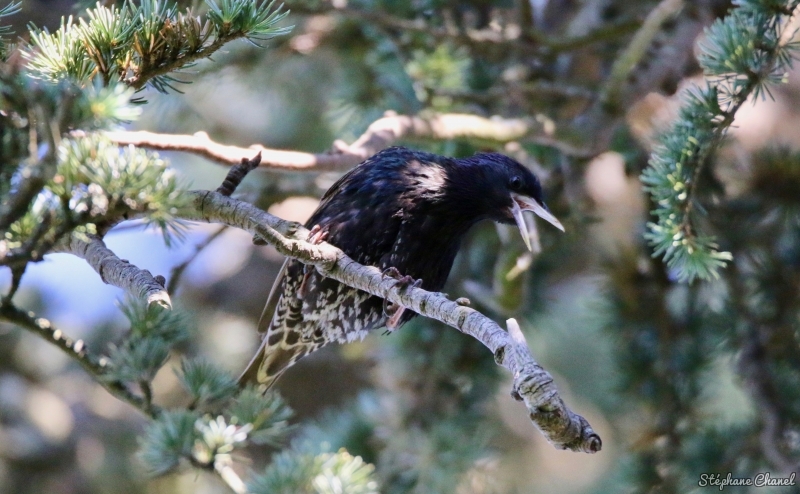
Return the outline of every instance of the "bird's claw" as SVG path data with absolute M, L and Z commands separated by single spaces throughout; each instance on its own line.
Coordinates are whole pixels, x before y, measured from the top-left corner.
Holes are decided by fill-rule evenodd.
M 409 275 L 402 275 L 397 268 L 393 267 L 389 267 L 382 272 L 383 279 L 387 277 L 397 280 L 395 286 L 396 286 L 402 290 L 411 287 L 420 287 L 422 283 L 422 279 L 415 279 Z
M 309 232 L 308 237 L 308 241 L 314 245 L 318 245 L 327 239 L 329 232 L 327 229 L 323 229 L 319 224 L 313 226 Z
M 383 312 L 385 316 L 390 318 L 394 316 L 396 313 L 402 306 L 398 304 L 393 303 L 387 299 L 384 299 L 383 304 Z
M 383 305 L 383 313 L 388 318 L 385 324 L 387 331 L 383 334 L 388 334 L 392 332 L 400 326 L 400 320 L 405 310 L 405 308 L 399 304 L 396 304 L 387 300 L 384 300 Z
M 323 228 L 318 224 L 313 226 L 309 232 L 308 238 L 308 242 L 314 245 L 317 245 L 325 241 L 328 236 L 328 230 Z M 302 299 L 305 297 L 308 281 L 310 276 L 313 271 L 312 267 L 306 265 L 304 266 L 303 277 L 300 286 L 296 292 L 297 298 Z
M 308 266 L 303 266 L 303 277 L 300 286 L 297 290 L 296 295 L 298 299 L 302 299 L 305 297 L 306 293 L 308 280 L 311 274 L 311 271 Z
M 401 319 L 406 308 L 399 304 L 396 304 L 388 300 L 384 300 L 383 305 L 383 314 L 387 317 L 386 326 L 387 330 L 386 334 L 390 333 L 396 329 L 401 325 Z M 395 284 L 400 290 L 404 290 L 410 287 L 420 287 L 422 284 L 422 279 L 415 279 L 408 275 L 403 275 L 394 267 L 389 267 L 381 273 L 383 277 L 389 277 L 396 280 Z
M 402 278 L 398 281 L 398 285 L 402 285 L 400 289 L 405 289 L 409 287 L 417 288 L 421 287 L 423 280 L 421 279 L 416 279 L 416 280 L 411 277 L 407 275 Z
M 382 278 L 383 278 L 390 277 L 388 278 L 398 279 L 402 277 L 402 276 L 397 268 L 393 267 L 389 267 L 382 272 Z

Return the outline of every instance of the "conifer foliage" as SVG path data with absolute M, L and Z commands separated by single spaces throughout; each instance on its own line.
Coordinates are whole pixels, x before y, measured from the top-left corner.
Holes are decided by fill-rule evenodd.
M 191 66 L 197 60 L 209 57 L 226 43 L 243 37 L 254 43 L 287 33 L 291 28 L 275 26 L 287 15 L 273 4 L 238 0 L 207 1 L 207 13 L 199 15 L 189 10 L 182 12 L 172 3 L 161 0 L 147 0 L 138 4 L 131 1 L 107 7 L 99 2 L 95 8 L 86 10 L 86 17 L 64 19 L 60 28 L 55 33 L 35 29 L 31 30 L 31 46 L 25 53 L 32 76 L 46 80 L 55 81 L 66 78 L 83 83 L 98 77 L 104 85 L 120 82 L 139 90 L 148 83 L 162 92 L 172 88 L 177 81 L 174 71 Z
M 769 0 L 740 0 L 731 14 L 717 21 L 707 30 L 699 59 L 707 80 L 706 86 L 692 91 L 673 126 L 661 136 L 658 144 L 650 159 L 650 167 L 642 174 L 642 180 L 655 205 L 653 213 L 658 221 L 649 224 L 648 239 L 655 249 L 655 255 L 661 256 L 682 280 L 705 279 L 718 276 L 717 271 L 732 259 L 731 253 L 720 249 L 713 236 L 700 226 L 697 216 L 702 215 L 703 209 L 697 190 L 703 167 L 723 140 L 739 108 L 751 97 L 755 101 L 770 95 L 770 86 L 781 82 L 792 67 L 798 44 L 785 36 L 786 22 L 800 2 L 781 2 Z
M 292 14 L 275 2 L 212 0 L 187 8 L 168 0 L 101 2 L 63 20 L 53 32 L 33 26 L 18 40 L 9 28 L 0 27 L 0 266 L 11 273 L 8 290 L 0 295 L 0 339 L 15 325 L 57 347 L 111 395 L 141 412 L 147 425 L 139 432 L 137 461 L 153 477 L 204 470 L 236 494 L 299 493 L 460 493 L 530 492 L 524 474 L 553 466 L 533 464 L 541 448 L 504 415 L 496 398 L 503 381 L 494 355 L 478 342 L 421 318 L 367 350 L 361 347 L 336 362 L 337 379 L 359 370 L 340 402 L 312 420 L 289 396 L 238 385 L 234 375 L 200 354 L 193 315 L 173 306 L 163 278 L 137 268 L 141 290 L 119 302 L 127 330 L 100 342 L 74 339 L 21 301 L 19 286 L 28 269 L 49 253 L 69 252 L 83 258 L 89 249 L 107 253 L 93 268 L 104 281 L 130 266 L 105 247 L 103 236 L 122 221 L 135 220 L 160 231 L 167 245 L 182 242 L 185 218 L 198 219 L 194 197 L 154 144 L 119 145 L 111 136 L 141 115 L 147 89 L 180 99 L 180 84 L 201 78 L 224 46 L 237 39 L 259 46 L 271 39 L 277 54 L 256 77 L 262 90 L 275 72 L 315 106 L 307 80 L 324 85 L 326 112 L 316 109 L 310 127 L 365 146 L 392 141 L 405 119 L 414 122 L 400 143 L 458 157 L 493 148 L 538 169 L 549 204 L 567 227 L 567 235 L 532 229 L 539 252 L 527 253 L 501 229 L 477 227 L 465 243 L 446 290 L 496 320 L 518 316 L 534 350 L 567 388 L 604 421 L 613 462 L 586 491 L 689 492 L 697 489 L 699 472 L 728 472 L 744 478 L 768 470 L 778 476 L 797 471 L 800 460 L 800 262 L 800 156 L 796 149 L 764 149 L 751 154 L 733 186 L 718 172 L 733 168 L 723 152 L 738 110 L 771 97 L 792 68 L 797 49 L 793 29 L 800 0 L 537 2 L 487 2 L 483 0 L 291 1 Z M 597 225 L 585 181 L 590 159 L 614 150 L 650 196 L 649 211 L 634 220 L 629 251 L 598 255 Z M 635 139 L 625 111 L 648 93 L 672 88 L 701 69 L 706 82 L 685 92 L 676 121 L 655 138 L 654 148 Z M 273 204 L 293 196 L 319 195 L 334 181 L 320 170 L 289 174 L 276 165 L 259 202 Z M 22 375 L 8 345 L 0 344 L 0 393 L 7 367 Z M 339 140 L 328 154 L 287 153 L 334 161 L 354 151 Z M 315 375 L 301 391 L 322 402 L 326 376 Z M 167 376 L 181 396 L 167 400 L 157 394 L 157 381 Z M 249 53 L 232 51 L 229 61 L 247 77 Z M 397 117 L 400 124 L 370 135 L 371 123 Z M 21 8 L 13 2 L 0 10 L 0 26 Z M 295 68 L 312 66 L 308 59 L 329 68 L 308 76 Z M 566 293 L 578 293 L 559 309 L 553 301 Z M 691 62 L 671 64 L 681 49 Z M 592 30 L 581 29 L 586 19 L 600 19 Z M 330 73 L 345 82 L 331 90 Z
M 174 88 L 175 72 L 209 56 L 231 40 L 243 38 L 255 43 L 289 32 L 290 27 L 277 27 L 287 14 L 272 3 L 237 0 L 209 1 L 203 14 L 188 10 L 181 12 L 170 1 L 148 0 L 107 6 L 99 3 L 78 18 L 68 17 L 54 33 L 31 27 L 30 42 L 22 48 L 26 67 L 6 62 L 10 29 L 1 29 L 3 61 L 0 65 L 0 193 L 3 202 L 0 211 L 0 264 L 10 268 L 14 276 L 13 287 L 3 298 L 0 310 L 5 319 L 65 341 L 63 349 L 73 355 L 112 393 L 143 411 L 152 420 L 141 440 L 140 458 L 153 475 L 165 474 L 184 463 L 215 471 L 234 491 L 245 492 L 245 485 L 230 470 L 232 451 L 248 444 L 269 444 L 280 447 L 288 431 L 292 411 L 278 395 L 238 388 L 235 378 L 204 359 L 186 358 L 176 373 L 190 400 L 186 407 L 166 410 L 153 401 L 152 382 L 178 344 L 192 337 L 190 327 L 180 311 L 133 297 L 119 305 L 131 325 L 128 334 L 105 350 L 87 349 L 83 342 L 64 339 L 48 321 L 20 311 L 11 302 L 27 266 L 72 240 L 89 242 L 123 219 L 140 218 L 161 230 L 167 243 L 180 237 L 180 224 L 174 214 L 187 205 L 185 191 L 163 159 L 154 153 L 131 146 L 120 149 L 99 132 L 136 119 L 141 112 L 136 91 L 148 84 L 162 92 Z M 263 476 L 255 478 L 252 492 L 305 492 L 313 487 L 319 492 L 377 492 L 371 466 L 342 450 L 334 453 L 284 452 Z M 0 18 L 17 13 L 19 4 L 10 4 L 0 11 Z

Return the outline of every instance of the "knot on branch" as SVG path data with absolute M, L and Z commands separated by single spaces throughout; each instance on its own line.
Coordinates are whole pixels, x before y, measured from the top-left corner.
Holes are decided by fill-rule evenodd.
M 502 365 L 505 357 L 505 353 L 506 347 L 504 346 L 500 346 L 495 350 L 494 355 L 494 360 L 497 365 Z M 511 394 L 520 402 L 521 398 L 517 398 L 518 394 L 514 389 Z M 516 397 L 515 395 L 516 392 Z

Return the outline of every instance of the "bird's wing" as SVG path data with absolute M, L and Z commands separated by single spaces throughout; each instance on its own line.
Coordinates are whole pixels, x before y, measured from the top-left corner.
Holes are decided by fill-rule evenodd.
M 305 325 L 305 334 L 314 345 L 315 350 L 331 342 L 347 342 L 362 338 L 371 330 L 383 325 L 382 299 L 343 284 L 314 272 L 308 279 L 307 292 L 303 299 L 302 314 Z
M 288 349 L 283 349 L 283 341 L 274 341 L 270 343 L 270 336 L 289 328 L 285 328 L 287 320 L 296 323 L 302 322 L 302 304 L 295 300 L 294 293 L 297 288 L 297 282 L 287 283 L 287 274 L 290 266 L 300 264 L 288 258 L 284 262 L 280 271 L 271 289 L 257 326 L 259 334 L 263 334 L 261 344 L 253 357 L 239 378 L 240 385 L 253 384 L 262 385 L 262 389 L 266 391 L 291 363 L 295 354 L 294 348 Z M 341 177 L 321 198 L 317 211 L 321 210 L 342 188 L 346 178 L 353 173 L 353 169 Z M 271 365 L 273 361 L 285 363 L 274 375 L 267 376 L 265 372 Z M 281 315 L 275 318 L 276 311 Z M 302 278 L 302 265 L 300 269 Z
M 271 289 L 258 324 L 258 332 L 263 335 L 261 345 L 239 378 L 239 385 L 258 384 L 266 391 L 289 365 L 308 352 L 309 343 L 293 336 L 287 343 L 287 335 L 300 333 L 304 317 L 302 301 L 295 296 L 303 278 L 303 265 L 291 259 L 286 259 Z M 320 212 L 343 187 L 347 177 L 353 173 L 353 169 L 337 181 L 323 196 L 316 211 Z
M 259 333 L 266 333 L 268 330 L 282 293 L 281 289 L 286 275 L 287 267 L 291 259 L 287 258 L 284 262 L 272 286 L 264 308 L 260 317 L 257 328 Z

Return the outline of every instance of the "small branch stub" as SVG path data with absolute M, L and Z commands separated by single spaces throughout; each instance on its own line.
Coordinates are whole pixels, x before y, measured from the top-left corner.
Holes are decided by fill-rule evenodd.
M 245 158 L 242 158 L 240 163 L 232 167 L 227 174 L 222 184 L 215 190 L 219 193 L 225 196 L 231 196 L 241 183 L 248 173 L 258 167 L 261 161 L 261 152 L 257 152 L 259 153 L 253 158 L 249 160 Z

